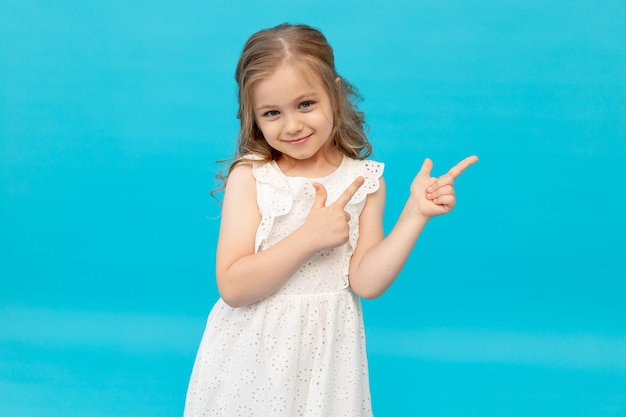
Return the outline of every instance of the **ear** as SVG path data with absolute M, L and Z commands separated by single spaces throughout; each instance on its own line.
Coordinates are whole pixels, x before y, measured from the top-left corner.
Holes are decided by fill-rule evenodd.
M 341 79 L 338 75 L 338 77 L 336 77 L 335 81 L 337 85 L 340 85 L 341 83 Z

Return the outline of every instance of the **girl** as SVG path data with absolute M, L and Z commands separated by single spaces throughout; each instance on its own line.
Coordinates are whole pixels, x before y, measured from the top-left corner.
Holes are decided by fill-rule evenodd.
M 453 180 L 478 158 L 469 156 L 440 178 L 430 177 L 432 162 L 427 158 L 411 185 L 410 196 L 392 232 L 385 238 L 382 223 L 385 198 L 382 163 L 366 160 L 372 150 L 363 129 L 364 119 L 354 104 L 357 95 L 352 86 L 335 72 L 333 52 L 322 33 L 308 26 L 285 24 L 255 33 L 245 45 L 236 69 L 241 129 L 235 158 L 227 176 L 216 260 L 217 285 L 221 297 L 211 311 L 190 379 L 184 416 L 372 416 L 360 298 L 378 298 L 395 280 L 429 218 L 451 211 L 455 204 Z

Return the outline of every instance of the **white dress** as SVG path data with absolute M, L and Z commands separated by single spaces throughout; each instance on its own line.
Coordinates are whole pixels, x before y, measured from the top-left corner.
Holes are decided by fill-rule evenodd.
M 344 157 L 340 166 L 329 176 L 315 179 L 285 176 L 274 162 L 254 162 L 252 171 L 257 183 L 257 200 L 262 218 L 256 237 L 256 251 L 262 251 L 272 246 L 304 223 L 315 198 L 312 181 L 322 183 L 328 191 L 327 205 L 334 202 L 359 175 L 366 180 L 345 208 L 351 217 L 349 242 L 342 246 L 317 252 L 272 296 L 248 306 L 233 309 L 219 299 L 211 311 L 190 378 L 184 413 L 185 417 L 215 416 L 224 417 L 281 417 L 310 416 L 359 417 L 372 416 L 362 314 L 360 301 L 350 288 L 348 280 L 349 263 L 358 239 L 358 220 L 368 194 L 377 191 L 384 164 L 372 161 L 359 161 Z

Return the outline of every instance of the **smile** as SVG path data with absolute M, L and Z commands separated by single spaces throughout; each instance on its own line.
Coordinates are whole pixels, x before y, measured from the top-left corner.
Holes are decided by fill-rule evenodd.
M 313 134 L 310 134 L 306 136 L 298 139 L 288 140 L 283 141 L 285 142 L 292 145 L 298 145 L 306 142 L 312 135 Z

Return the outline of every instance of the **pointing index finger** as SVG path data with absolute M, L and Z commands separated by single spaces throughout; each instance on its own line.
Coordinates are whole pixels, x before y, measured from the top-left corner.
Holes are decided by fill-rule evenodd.
M 360 176 L 353 181 L 343 193 L 337 199 L 334 204 L 339 205 L 345 207 L 352 198 L 357 191 L 363 184 L 365 181 L 364 177 Z
M 449 170 L 448 173 L 454 179 L 458 178 L 467 168 L 478 161 L 478 157 L 474 155 L 464 159 Z

